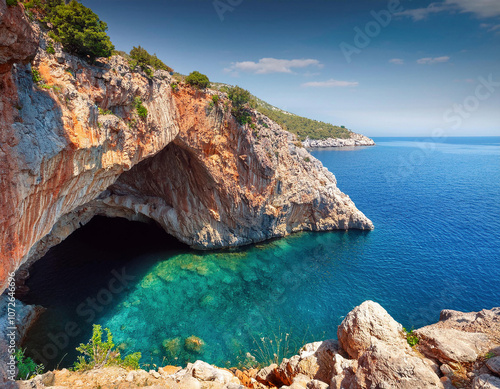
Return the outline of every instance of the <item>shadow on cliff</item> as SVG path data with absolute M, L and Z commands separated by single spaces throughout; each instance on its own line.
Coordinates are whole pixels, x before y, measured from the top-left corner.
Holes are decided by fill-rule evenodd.
M 30 277 L 26 283 L 30 290 L 21 300 L 26 303 L 40 305 L 47 309 L 30 331 L 23 345 L 37 362 L 42 363 L 48 368 L 54 368 L 63 359 L 60 367 L 68 366 L 76 360 L 75 344 L 88 341 L 91 334 L 92 324 L 101 322 L 107 312 L 115 310 L 130 290 L 138 284 L 153 265 L 189 248 L 154 224 L 134 222 L 119 218 L 109 218 L 96 216 L 86 225 L 79 229 L 58 245 L 54 247 L 42 258 L 33 264 L 30 269 Z M 68 331 L 69 325 L 77 327 L 76 331 Z

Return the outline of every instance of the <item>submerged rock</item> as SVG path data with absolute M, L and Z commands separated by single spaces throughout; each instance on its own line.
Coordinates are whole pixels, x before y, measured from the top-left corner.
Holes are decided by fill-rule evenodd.
M 199 354 L 203 353 L 204 345 L 205 347 L 205 342 L 200 338 L 193 335 L 185 339 L 184 346 L 187 351 L 192 353 Z

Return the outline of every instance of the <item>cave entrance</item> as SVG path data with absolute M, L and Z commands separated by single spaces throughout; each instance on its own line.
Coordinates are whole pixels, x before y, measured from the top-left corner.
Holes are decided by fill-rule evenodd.
M 74 348 L 81 342 L 86 343 L 91 336 L 92 324 L 97 323 L 111 310 L 116 308 L 127 294 L 155 264 L 172 256 L 190 251 L 189 247 L 167 233 L 154 222 L 146 223 L 117 218 L 95 216 L 89 223 L 77 230 L 32 265 L 29 269 L 30 277 L 25 281 L 29 291 L 20 298 L 24 303 L 43 306 L 46 310 L 27 334 L 22 346 L 37 363 L 43 363 L 46 368 L 69 367 L 76 359 L 77 353 Z

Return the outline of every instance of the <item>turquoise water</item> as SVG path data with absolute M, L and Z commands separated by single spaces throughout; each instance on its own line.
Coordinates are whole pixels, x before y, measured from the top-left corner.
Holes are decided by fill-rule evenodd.
M 248 350 L 260 360 L 276 343 L 276 337 L 286 339 L 291 353 L 305 341 L 336 337 L 337 326 L 350 309 L 367 299 L 378 301 L 399 321 L 407 327 L 418 327 L 436 321 L 443 308 L 471 311 L 500 305 L 500 138 L 453 138 L 438 144 L 421 139 L 381 138 L 376 140 L 378 146 L 348 150 L 324 150 L 312 152 L 337 176 L 338 185 L 375 224 L 376 230 L 368 232 L 301 233 L 282 239 L 237 250 L 206 253 L 193 251 L 154 230 L 141 230 L 145 226 L 102 219 L 78 231 L 34 265 L 28 284 L 32 290 L 24 300 L 49 307 L 24 344 L 34 357 L 50 365 L 68 366 L 77 358 L 73 350 L 80 341 L 88 340 L 93 322 L 110 328 L 123 352 L 142 351 L 144 363 L 181 364 L 199 359 L 222 366 L 235 365 L 243 361 Z M 109 284 L 116 275 L 126 273 L 132 279 L 123 282 L 124 290 Z M 79 331 L 75 336 L 67 331 L 68 322 L 74 322 Z

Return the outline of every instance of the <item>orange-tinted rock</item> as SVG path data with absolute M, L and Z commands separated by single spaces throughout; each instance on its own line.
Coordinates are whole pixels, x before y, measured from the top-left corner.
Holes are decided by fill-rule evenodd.
M 20 62 L 24 62 L 28 61 L 34 57 L 38 46 L 38 37 L 39 33 L 38 28 L 30 23 L 24 14 L 25 10 L 22 3 L 15 6 L 7 6 L 6 0 L 0 0 L 0 75 L 9 72 L 13 63 Z
M 184 86 L 176 93 L 172 92 L 170 74 L 158 70 L 150 80 L 141 72 L 132 72 L 126 60 L 117 56 L 100 60 L 93 66 L 80 59 L 62 52 L 57 43 L 54 56 L 45 53 L 46 37 L 41 35 L 39 48 L 32 65 L 22 65 L 38 42 L 38 37 L 22 12 L 22 6 L 6 8 L 1 0 L 0 31 L 15 31 L 25 42 L 23 51 L 13 42 L 2 43 L 3 63 L 20 62 L 0 77 L 0 230 L 0 289 L 4 289 L 7 275 L 24 263 L 34 261 L 96 215 L 117 216 L 135 220 L 155 220 L 169 233 L 195 248 L 206 249 L 242 245 L 305 230 L 317 231 L 349 228 L 372 229 L 373 225 L 336 186 L 336 178 L 303 148 L 295 145 L 296 138 L 262 115 L 252 111 L 255 128 L 239 125 L 231 115 L 229 104 L 222 93 L 218 107 L 209 107 L 213 91 L 205 93 Z M 149 112 L 145 120 L 138 118 L 134 102 L 138 96 Z M 33 83 L 31 67 L 38 69 L 44 88 Z
M 171 375 L 176 373 L 182 369 L 181 367 L 171 365 L 167 365 L 158 369 L 158 371 L 160 374 Z

